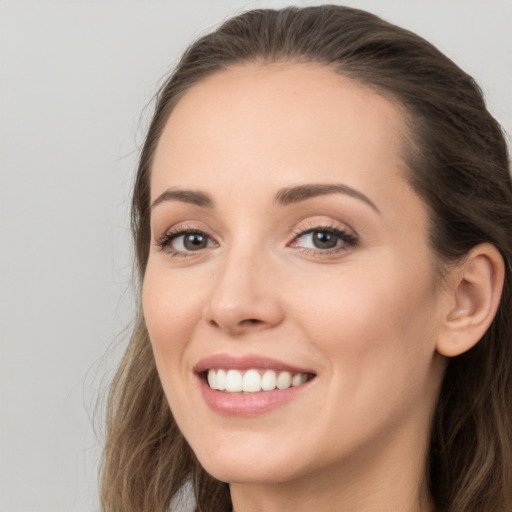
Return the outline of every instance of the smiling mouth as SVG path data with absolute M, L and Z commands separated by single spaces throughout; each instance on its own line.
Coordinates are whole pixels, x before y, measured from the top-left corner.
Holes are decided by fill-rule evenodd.
M 251 369 L 243 370 L 218 368 L 220 369 L 210 369 L 204 372 L 204 376 L 210 388 L 210 389 L 227 393 L 257 393 L 278 390 L 284 390 L 293 387 L 299 386 L 313 379 L 316 375 L 309 373 L 293 373 L 289 371 L 281 371 L 269 369 Z

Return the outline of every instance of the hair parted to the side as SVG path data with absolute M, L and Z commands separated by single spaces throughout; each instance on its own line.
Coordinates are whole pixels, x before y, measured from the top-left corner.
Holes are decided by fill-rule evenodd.
M 479 242 L 489 242 L 498 248 L 506 263 L 505 285 L 498 312 L 489 330 L 473 349 L 449 361 L 433 423 L 429 457 L 425 469 L 433 501 L 440 512 L 511 512 L 512 473 L 512 193 L 507 146 L 499 125 L 486 109 L 480 89 L 475 81 L 429 43 L 418 36 L 366 12 L 350 8 L 328 5 L 315 7 L 251 11 L 235 17 L 191 45 L 158 94 L 154 116 L 141 153 L 132 206 L 132 224 L 139 280 L 143 280 L 150 243 L 149 213 L 151 165 L 157 142 L 173 107 L 194 83 L 231 66 L 251 61 L 274 62 L 284 61 L 320 63 L 389 97 L 408 112 L 410 147 L 404 157 L 410 169 L 409 180 L 429 209 L 431 246 L 440 264 L 457 261 Z M 228 485 L 212 478 L 202 468 L 176 426 L 159 381 L 143 316 L 140 311 L 132 339 L 110 390 L 107 417 L 107 435 L 102 474 L 102 504 L 104 512 L 164 512 L 185 482 L 192 482 L 199 512 L 225 512 L 231 509 Z

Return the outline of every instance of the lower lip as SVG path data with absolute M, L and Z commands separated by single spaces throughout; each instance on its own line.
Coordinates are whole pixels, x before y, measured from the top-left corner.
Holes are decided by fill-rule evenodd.
M 282 390 L 277 389 L 270 391 L 263 391 L 255 393 L 229 393 L 211 389 L 207 383 L 200 377 L 202 396 L 209 407 L 216 413 L 226 416 L 254 416 L 266 413 L 295 399 L 298 395 L 304 391 L 311 381 L 305 383 L 298 386 L 292 387 Z

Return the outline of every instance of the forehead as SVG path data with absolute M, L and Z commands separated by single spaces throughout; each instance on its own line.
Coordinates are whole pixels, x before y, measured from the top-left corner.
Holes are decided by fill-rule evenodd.
M 177 104 L 167 122 L 159 141 L 153 162 L 152 196 L 169 186 L 169 180 L 186 181 L 185 185 L 199 186 L 213 178 L 232 180 L 242 176 L 248 184 L 257 175 L 270 173 L 270 181 L 277 186 L 289 186 L 289 182 L 347 180 L 347 185 L 358 187 L 362 179 L 391 171 L 396 174 L 406 168 L 401 157 L 405 131 L 404 115 L 401 108 L 369 87 L 319 64 L 299 63 L 250 63 L 236 66 L 215 74 L 194 85 Z

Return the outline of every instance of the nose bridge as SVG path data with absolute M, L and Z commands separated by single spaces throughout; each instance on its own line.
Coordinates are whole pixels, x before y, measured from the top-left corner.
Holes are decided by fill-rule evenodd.
M 257 243 L 254 237 L 249 236 L 234 243 L 226 249 L 221 261 L 218 265 L 207 307 L 205 312 L 207 321 L 212 325 L 228 331 L 238 333 L 247 330 L 262 329 L 278 324 L 282 317 L 277 290 L 273 287 L 272 278 L 274 274 L 273 259 L 262 243 Z

